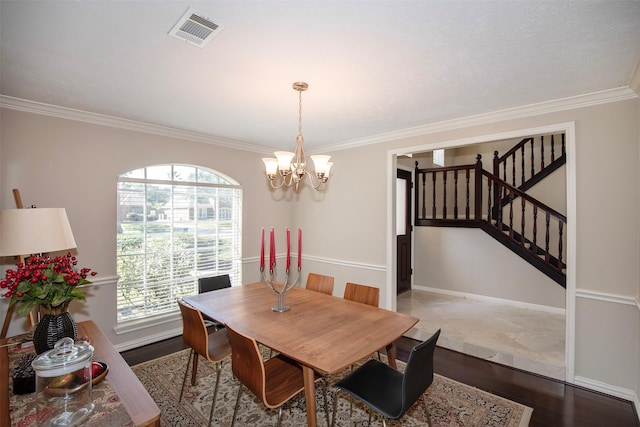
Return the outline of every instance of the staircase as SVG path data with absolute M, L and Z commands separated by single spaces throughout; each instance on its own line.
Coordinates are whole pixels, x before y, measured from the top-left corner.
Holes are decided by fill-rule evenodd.
M 526 192 L 566 163 L 565 134 L 526 137 L 501 157 L 494 151 L 492 174 L 483 169 L 481 155 L 476 156 L 476 164 L 420 169 L 416 161 L 415 180 L 415 226 L 469 227 L 481 229 L 566 289 L 566 217 L 528 194 Z

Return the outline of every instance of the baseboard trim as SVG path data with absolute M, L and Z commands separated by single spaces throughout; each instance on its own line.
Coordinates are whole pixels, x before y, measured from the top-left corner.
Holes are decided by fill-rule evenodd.
M 638 395 L 635 391 L 615 386 L 602 382 L 576 375 L 574 384 L 583 387 L 625 400 L 630 401 L 634 405 L 637 414 L 640 414 L 640 399 Z
M 178 328 L 174 328 L 157 334 L 145 336 L 145 337 L 134 340 L 128 341 L 114 346 L 118 352 L 120 352 L 140 347 L 146 345 L 155 343 L 160 341 L 182 335 L 182 327 Z
M 468 293 L 464 292 L 453 291 L 436 288 L 414 285 L 411 289 L 459 297 L 508 305 L 512 306 L 555 314 L 566 315 L 566 310 L 562 308 L 548 306 L 517 301 Z

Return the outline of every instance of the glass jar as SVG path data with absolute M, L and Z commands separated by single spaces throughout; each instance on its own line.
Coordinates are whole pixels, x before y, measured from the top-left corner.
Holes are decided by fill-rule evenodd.
M 52 349 L 41 354 L 33 361 L 32 365 L 36 374 L 36 397 L 38 426 L 46 426 L 57 427 L 78 425 L 85 421 L 94 409 L 94 405 L 92 401 L 92 384 L 91 367 L 94 348 L 86 342 L 74 343 L 73 339 L 67 337 L 59 340 Z

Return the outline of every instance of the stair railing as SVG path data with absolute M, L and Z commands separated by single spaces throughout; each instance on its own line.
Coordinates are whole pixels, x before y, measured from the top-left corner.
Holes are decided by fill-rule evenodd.
M 525 138 L 500 157 L 495 150 L 493 162 L 493 174 L 514 187 L 526 191 L 564 164 L 566 160 L 565 141 L 565 133 L 557 135 L 543 135 Z M 560 138 L 560 143 L 556 142 Z
M 548 275 L 565 287 L 566 281 L 566 216 L 520 190 L 503 181 L 498 177 L 486 171 L 482 171 L 487 195 L 486 217 L 482 222 L 482 228 L 535 266 L 542 266 L 549 271 Z M 509 200 L 506 204 L 496 206 L 492 193 L 504 195 L 502 200 Z
M 420 169 L 417 161 L 415 172 L 415 203 L 414 220 L 416 226 L 440 226 L 481 228 L 562 286 L 566 286 L 565 262 L 566 240 L 566 217 L 492 173 L 482 169 L 481 155 L 477 155 L 476 164 Z

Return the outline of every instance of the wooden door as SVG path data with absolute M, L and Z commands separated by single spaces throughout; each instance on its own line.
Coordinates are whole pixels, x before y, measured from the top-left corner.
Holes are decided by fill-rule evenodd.
M 411 265 L 412 257 L 411 253 L 412 241 L 411 207 L 412 203 L 412 176 L 411 172 L 400 169 L 397 170 L 396 193 L 396 224 L 397 246 L 397 294 L 405 292 L 411 289 L 411 281 L 412 269 Z

